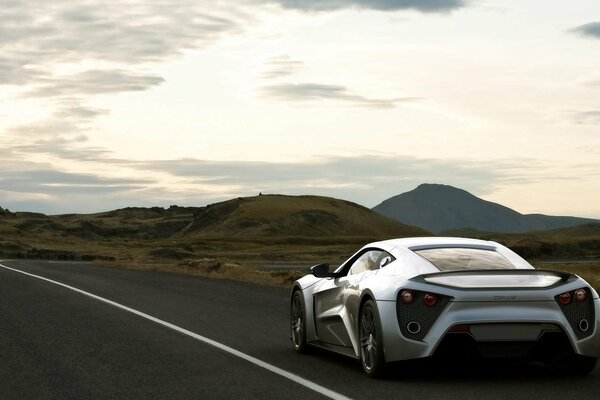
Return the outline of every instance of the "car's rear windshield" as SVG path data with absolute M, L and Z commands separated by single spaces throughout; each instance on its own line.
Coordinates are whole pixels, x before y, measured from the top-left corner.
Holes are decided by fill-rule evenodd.
M 516 267 L 507 259 L 499 253 L 493 250 L 470 248 L 431 248 L 415 250 L 415 253 L 421 256 L 430 262 L 435 266 L 442 271 L 466 270 L 481 269 L 515 269 Z

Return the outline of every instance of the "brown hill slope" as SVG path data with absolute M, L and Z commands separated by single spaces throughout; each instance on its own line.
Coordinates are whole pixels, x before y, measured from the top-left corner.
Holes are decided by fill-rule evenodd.
M 252 238 L 268 238 L 295 237 L 299 238 L 332 237 L 361 237 L 379 239 L 394 237 L 429 235 L 430 233 L 422 229 L 405 225 L 383 216 L 355 203 L 327 197 L 308 196 L 261 195 L 261 196 L 233 199 L 225 202 L 213 204 L 197 210 L 192 223 L 178 234 L 186 236 Z
M 483 232 L 471 229 L 451 230 L 442 232 L 443 235 L 452 236 L 470 237 L 496 241 L 505 244 L 526 258 L 563 258 L 600 259 L 600 223 L 590 223 L 566 228 L 520 233 L 509 233 Z
M 35 213 L 15 213 L 3 212 L 0 216 L 0 257 L 60 258 L 65 259 L 103 257 L 140 260 L 148 258 L 177 259 L 200 257 L 228 257 L 241 259 L 282 260 L 298 260 L 300 256 L 309 258 L 319 253 L 342 257 L 366 242 L 394 237 L 429 235 L 428 231 L 404 225 L 351 202 L 326 197 L 269 195 L 234 199 L 199 208 L 173 206 L 167 209 L 159 207 L 145 208 L 129 208 L 94 214 L 72 214 L 51 216 Z

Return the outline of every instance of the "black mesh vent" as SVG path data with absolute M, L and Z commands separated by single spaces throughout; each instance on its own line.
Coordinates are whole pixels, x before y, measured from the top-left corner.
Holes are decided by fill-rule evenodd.
M 451 299 L 451 297 L 428 292 L 424 292 L 411 290 L 415 297 L 414 303 L 409 304 L 405 304 L 399 299 L 402 292 L 400 289 L 397 300 L 396 305 L 397 316 L 401 332 L 406 337 L 415 340 L 422 341 Z M 426 293 L 436 294 L 437 300 L 435 305 L 431 307 L 424 304 L 424 297 Z M 419 332 L 414 334 L 409 332 L 407 328 L 407 324 L 414 321 L 418 323 L 421 328 Z
M 558 304 L 564 314 L 579 340 L 583 339 L 592 335 L 596 325 L 594 305 L 591 293 L 589 289 L 585 288 L 587 295 L 586 301 L 580 302 L 574 299 L 574 291 L 570 292 L 572 300 L 569 304 L 565 305 L 559 302 L 559 296 L 554 297 Z M 580 322 L 582 319 L 586 319 L 588 323 L 588 327 L 587 331 L 580 330 Z

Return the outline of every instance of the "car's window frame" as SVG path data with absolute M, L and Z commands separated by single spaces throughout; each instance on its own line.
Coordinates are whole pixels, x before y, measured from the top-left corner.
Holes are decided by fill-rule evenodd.
M 353 276 L 349 274 L 350 270 L 356 261 L 368 252 L 373 251 L 379 251 L 388 256 L 391 257 L 391 261 L 386 264 L 382 267 L 377 268 L 370 271 L 374 271 L 383 268 L 395 261 L 396 259 L 391 253 L 383 249 L 376 247 L 369 247 L 364 249 L 356 254 L 351 258 L 345 262 L 339 272 L 340 276 Z M 358 275 L 357 273 L 352 275 Z M 361 272 L 365 272 L 366 270 Z

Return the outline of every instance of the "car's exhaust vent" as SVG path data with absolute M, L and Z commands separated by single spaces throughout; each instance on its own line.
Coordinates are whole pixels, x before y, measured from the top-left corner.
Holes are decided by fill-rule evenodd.
M 448 303 L 451 299 L 451 297 L 429 292 L 410 290 L 399 290 L 396 305 L 397 317 L 401 332 L 406 337 L 415 340 L 422 341 Z
M 421 327 L 419 323 L 415 321 L 412 321 L 407 324 L 406 328 L 410 334 L 414 335 L 418 334 L 421 330 Z
M 588 288 L 582 288 L 557 295 L 555 299 L 568 321 L 571 327 L 579 340 L 589 337 L 593 334 L 595 324 L 590 324 L 590 321 L 594 321 L 595 313 L 593 300 L 590 292 Z

